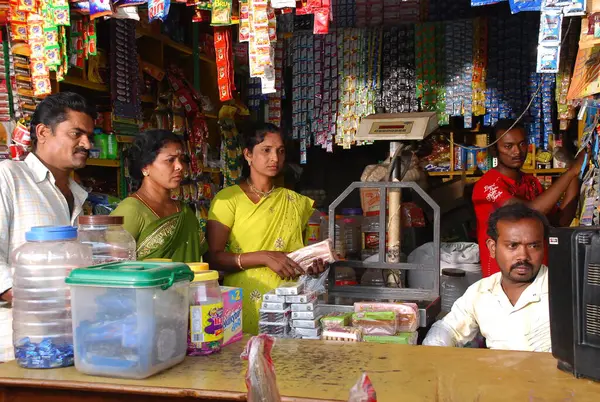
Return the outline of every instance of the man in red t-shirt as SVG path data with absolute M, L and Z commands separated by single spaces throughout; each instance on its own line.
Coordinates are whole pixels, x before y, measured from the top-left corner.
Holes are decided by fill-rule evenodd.
M 494 210 L 508 203 L 520 202 L 548 216 L 551 223 L 555 226 L 569 226 L 576 213 L 580 183 L 578 177 L 585 153 L 582 151 L 572 166 L 545 191 L 541 184 L 535 176 L 520 171 L 526 159 L 528 147 L 525 129 L 522 125 L 517 124 L 512 128 L 514 120 L 499 120 L 494 129 L 495 138 L 500 140 L 490 149 L 498 159 L 498 166 L 488 171 L 475 185 L 472 196 L 477 222 L 477 233 L 483 277 L 487 277 L 499 271 L 497 263 L 490 255 L 486 245 L 488 222 L 489 217 Z M 563 194 L 564 196 L 560 205 L 556 205 Z

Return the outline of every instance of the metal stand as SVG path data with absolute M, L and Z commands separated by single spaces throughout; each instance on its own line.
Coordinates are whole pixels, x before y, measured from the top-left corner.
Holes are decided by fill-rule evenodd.
M 418 302 L 422 309 L 421 314 L 422 326 L 426 326 L 437 314 L 434 310 L 439 308 L 440 252 L 440 208 L 435 202 L 423 189 L 413 182 L 354 182 L 329 206 L 329 233 L 335 245 L 335 209 L 354 191 L 362 188 L 379 189 L 380 197 L 380 213 L 378 262 L 368 262 L 350 260 L 340 261 L 332 264 L 329 275 L 328 286 L 328 296 L 367 300 L 393 300 Z M 386 243 L 388 214 L 386 210 L 387 193 L 389 189 L 409 189 L 419 195 L 433 210 L 433 232 L 434 254 L 433 258 L 428 264 L 413 264 L 386 261 Z M 432 272 L 433 280 L 433 289 L 376 287 L 368 286 L 335 286 L 335 274 L 336 268 L 341 266 L 354 268 L 373 269 L 414 270 L 428 271 Z

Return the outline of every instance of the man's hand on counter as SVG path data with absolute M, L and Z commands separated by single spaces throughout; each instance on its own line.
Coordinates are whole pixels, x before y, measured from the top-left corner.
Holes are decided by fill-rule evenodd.
M 13 296 L 12 288 L 4 292 L 5 293 L 0 294 L 0 298 L 2 301 L 11 302 L 12 302 Z

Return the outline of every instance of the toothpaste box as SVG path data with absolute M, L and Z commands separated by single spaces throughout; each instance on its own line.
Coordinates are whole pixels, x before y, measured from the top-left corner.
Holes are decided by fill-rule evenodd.
M 241 288 L 221 286 L 224 310 L 223 309 L 224 317 L 223 323 L 224 333 L 223 347 L 225 346 L 241 340 L 243 336 L 242 329 L 242 300 L 243 294 Z

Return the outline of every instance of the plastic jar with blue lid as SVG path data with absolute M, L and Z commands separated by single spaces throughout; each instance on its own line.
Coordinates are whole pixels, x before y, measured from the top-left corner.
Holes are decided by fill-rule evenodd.
M 53 368 L 73 365 L 73 346 L 71 312 L 71 293 L 64 280 L 73 269 L 92 265 L 92 248 L 77 241 L 77 229 L 70 226 L 44 226 L 32 228 L 25 236 L 26 242 L 14 251 L 11 256 L 11 265 L 14 269 L 13 282 L 13 336 L 16 361 L 23 368 Z

